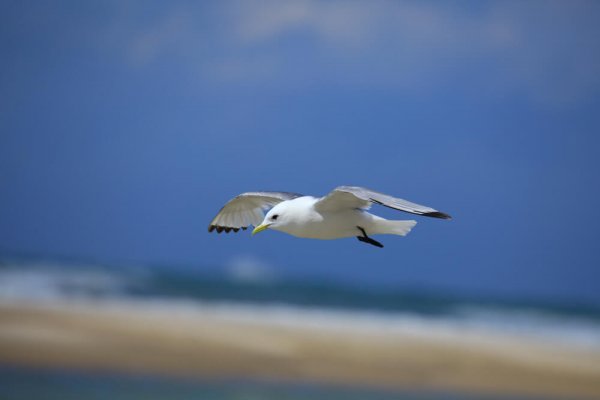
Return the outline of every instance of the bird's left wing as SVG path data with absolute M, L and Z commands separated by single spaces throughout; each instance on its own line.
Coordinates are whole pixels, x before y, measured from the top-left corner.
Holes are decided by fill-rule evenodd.
M 449 215 L 426 206 L 421 205 L 365 188 L 353 186 L 340 186 L 319 200 L 314 206 L 318 210 L 324 211 L 327 210 L 337 210 L 347 208 L 358 208 L 367 209 L 374 203 L 398 210 L 414 214 L 445 219 L 451 219 Z
M 290 200 L 302 196 L 301 194 L 285 192 L 246 192 L 235 197 L 225 204 L 209 225 L 208 230 L 210 232 L 216 230 L 218 234 L 224 231 L 228 233 L 232 230 L 237 233 L 240 229 L 246 230 L 249 225 L 258 226 L 262 221 L 264 217 L 264 210 L 268 209 L 283 201 Z

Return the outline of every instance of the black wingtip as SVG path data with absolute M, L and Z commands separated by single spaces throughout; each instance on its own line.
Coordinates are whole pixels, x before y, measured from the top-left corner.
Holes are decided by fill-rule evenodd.
M 216 230 L 217 233 L 220 233 L 224 231 L 226 233 L 230 233 L 232 230 L 235 234 L 236 233 L 241 230 L 245 230 L 248 228 L 246 227 L 228 227 L 210 224 L 208 228 L 208 233 L 212 232 Z
M 442 219 L 451 219 L 453 218 L 449 215 L 445 213 L 437 211 L 433 212 L 425 213 L 422 215 L 429 217 L 437 218 Z

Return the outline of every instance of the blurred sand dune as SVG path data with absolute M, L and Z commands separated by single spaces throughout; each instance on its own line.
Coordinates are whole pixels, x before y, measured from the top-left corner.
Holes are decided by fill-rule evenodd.
M 504 337 L 482 337 L 465 332 L 460 335 L 417 335 L 395 331 L 382 331 L 359 329 L 322 329 L 317 326 L 296 326 L 281 324 L 256 316 L 241 318 L 233 314 L 211 312 L 201 308 L 178 312 L 163 308 L 149 308 L 139 304 L 54 304 L 50 305 L 0 304 L 0 362 L 4 364 L 43 367 L 64 367 L 91 370 L 190 376 L 206 378 L 237 377 L 298 382 L 313 382 L 371 386 L 375 387 L 453 390 L 486 393 L 548 395 L 573 398 L 600 398 L 600 352 Z

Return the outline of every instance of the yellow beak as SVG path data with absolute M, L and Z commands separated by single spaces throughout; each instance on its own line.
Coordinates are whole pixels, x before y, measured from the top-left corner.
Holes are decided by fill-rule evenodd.
M 252 235 L 253 235 L 262 231 L 266 230 L 269 226 L 269 224 L 262 224 L 258 226 L 252 231 Z

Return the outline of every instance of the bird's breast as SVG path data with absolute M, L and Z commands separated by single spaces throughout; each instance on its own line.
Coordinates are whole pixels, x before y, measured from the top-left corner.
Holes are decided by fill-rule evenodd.
M 362 211 L 356 210 L 347 210 L 340 212 L 331 212 L 321 213 L 315 212 L 310 215 L 306 215 L 302 218 L 292 222 L 285 227 L 285 229 L 279 229 L 296 237 L 319 239 L 333 239 L 347 237 L 357 236 L 358 232 L 357 227 L 362 225 L 364 217 Z

